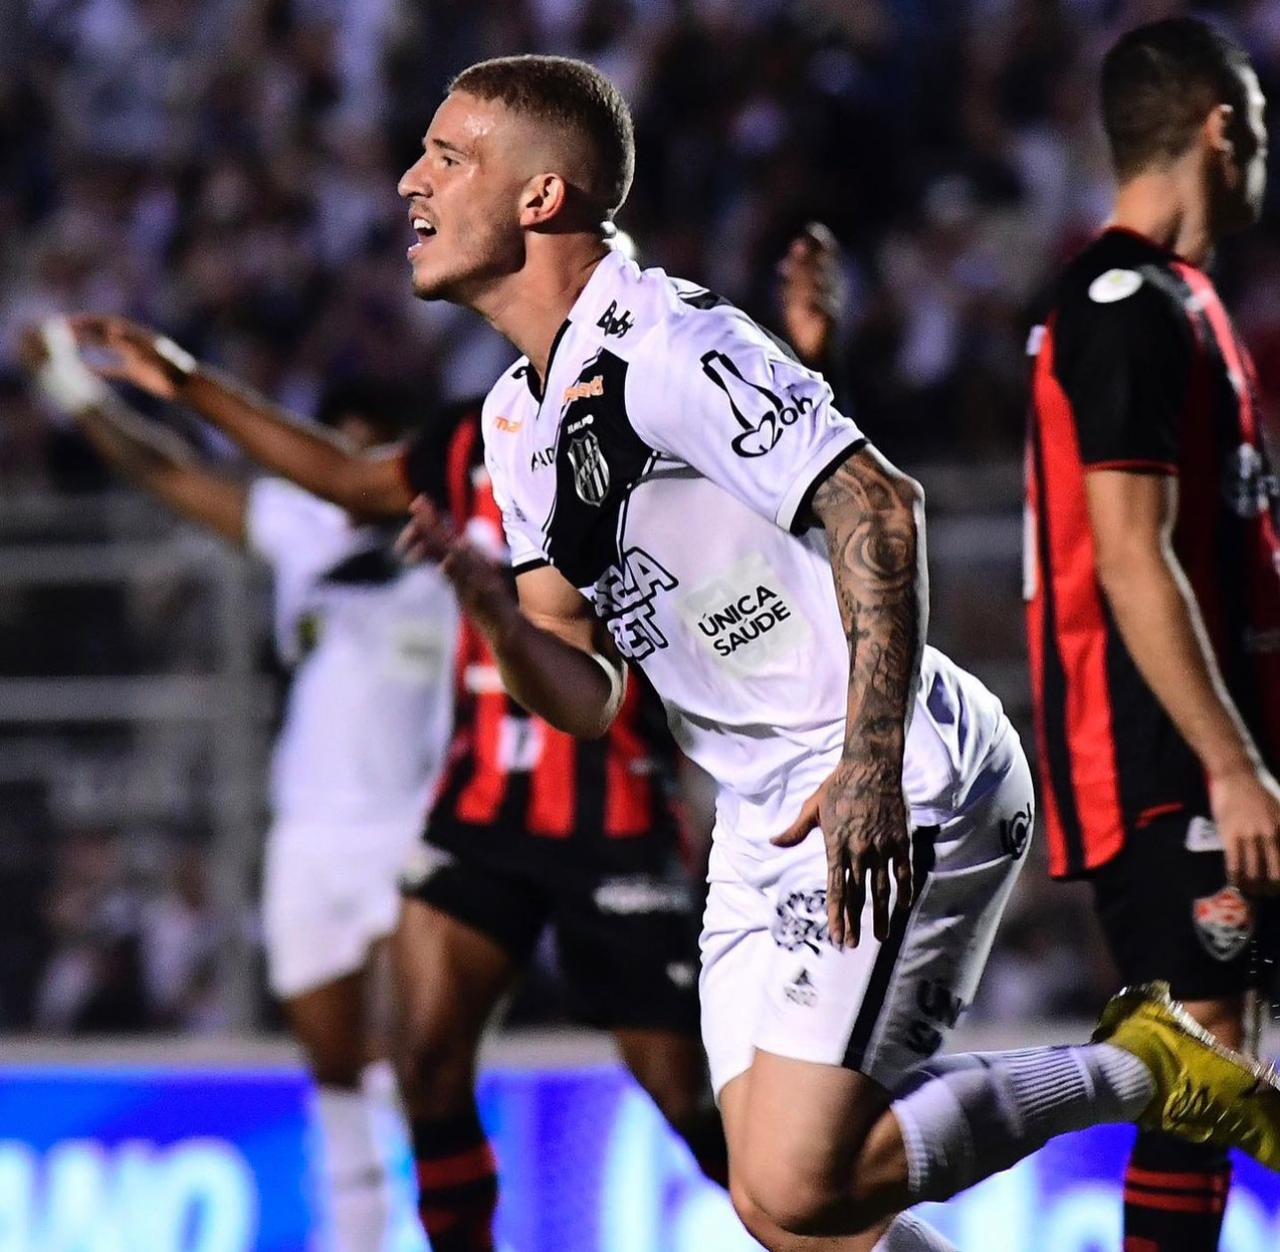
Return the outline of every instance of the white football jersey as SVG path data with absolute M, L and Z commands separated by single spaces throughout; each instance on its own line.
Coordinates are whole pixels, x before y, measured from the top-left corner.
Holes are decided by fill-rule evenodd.
M 702 288 L 610 255 L 599 264 L 555 340 L 542 397 L 526 359 L 507 372 L 490 392 L 482 413 L 486 458 L 517 571 L 551 563 L 590 600 L 625 656 L 642 668 L 664 701 L 678 743 L 718 784 L 718 824 L 723 837 L 758 845 L 783 829 L 838 761 L 845 731 L 850 648 L 840 619 L 824 531 L 806 525 L 810 496 L 829 471 L 865 442 L 857 426 L 833 407 L 830 387 L 743 313 Z M 927 649 L 906 748 L 904 789 L 917 824 L 937 824 L 955 814 L 1008 729 L 998 700 L 934 649 Z
M 250 487 L 246 529 L 251 549 L 271 565 L 274 576 L 274 616 L 278 652 L 293 671 L 283 723 L 272 758 L 272 805 L 277 818 L 315 819 L 328 825 L 406 819 L 423 815 L 444 758 L 452 728 L 457 609 L 451 589 L 436 566 L 403 567 L 391 551 L 391 534 L 375 527 L 354 525 L 346 513 L 283 480 L 264 477 Z

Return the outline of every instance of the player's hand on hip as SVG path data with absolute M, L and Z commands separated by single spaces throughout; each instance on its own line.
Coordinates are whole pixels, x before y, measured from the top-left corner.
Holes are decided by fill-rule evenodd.
M 804 807 L 789 829 L 771 841 L 779 848 L 800 844 L 814 828 L 822 829 L 828 862 L 827 906 L 830 937 L 835 946 L 857 946 L 861 937 L 862 914 L 868 890 L 871 894 L 874 936 L 882 942 L 888 935 L 892 912 L 909 910 L 913 898 L 912 845 L 908 816 L 900 781 L 881 777 L 884 771 L 858 762 L 843 762 Z M 896 881 L 896 897 L 891 890 Z
M 146 327 L 117 316 L 78 315 L 67 320 L 78 345 L 86 354 L 86 363 L 101 378 L 126 382 L 164 401 L 174 400 L 181 385 L 196 367 L 195 359 L 171 340 Z
M 1280 785 L 1266 769 L 1245 766 L 1232 773 L 1211 777 L 1209 783 L 1210 808 L 1222 840 L 1229 880 L 1244 891 L 1257 894 L 1280 894 Z

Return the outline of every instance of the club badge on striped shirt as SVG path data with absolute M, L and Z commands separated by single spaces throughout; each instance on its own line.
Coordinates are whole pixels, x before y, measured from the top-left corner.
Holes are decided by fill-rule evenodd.
M 568 446 L 567 453 L 574 475 L 574 485 L 577 496 L 586 504 L 597 507 L 602 504 L 608 492 L 610 481 L 609 467 L 603 456 L 598 440 L 593 432 L 589 431 L 573 438 Z

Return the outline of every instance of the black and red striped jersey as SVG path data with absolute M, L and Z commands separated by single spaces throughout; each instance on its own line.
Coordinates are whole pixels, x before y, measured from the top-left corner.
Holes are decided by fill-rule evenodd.
M 1200 269 L 1132 232 L 1108 229 L 1068 266 L 1057 284 L 1049 318 L 1033 332 L 1029 350 L 1035 358 L 1027 451 L 1027 594 L 1030 662 L 1052 873 L 1060 877 L 1078 876 L 1107 862 L 1122 848 L 1127 832 L 1140 829 L 1157 816 L 1184 808 L 1205 812 L 1205 782 L 1199 763 L 1136 668 L 1099 586 L 1085 491 L 1085 473 L 1103 468 L 1177 476 L 1180 496 L 1173 548 L 1191 584 L 1228 689 L 1272 767 L 1280 760 L 1280 546 L 1276 530 L 1277 480 L 1268 460 L 1252 362 L 1209 278 Z
M 648 838 L 678 843 L 678 827 L 671 802 L 677 753 L 658 700 L 640 677 L 632 673 L 625 702 L 608 735 L 597 741 L 578 740 L 526 712 L 503 689 L 494 659 L 483 637 L 464 617 L 458 654 L 457 718 L 445 770 L 431 810 L 428 837 L 436 845 L 476 852 L 478 840 L 574 842 L 578 854 L 609 861 L 609 849 L 620 842 Z M 432 500 L 477 547 L 505 556 L 502 521 L 484 465 L 479 403 L 458 408 L 438 426 L 423 429 L 405 445 L 401 466 L 411 490 Z

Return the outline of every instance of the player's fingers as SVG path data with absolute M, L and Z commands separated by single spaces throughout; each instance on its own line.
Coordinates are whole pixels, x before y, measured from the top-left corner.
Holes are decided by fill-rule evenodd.
M 894 862 L 894 874 L 896 883 L 895 912 L 909 910 L 914 900 L 914 878 L 910 852 L 898 855 Z
M 878 857 L 871 871 L 871 885 L 873 908 L 873 922 L 874 934 L 877 941 L 882 942 L 887 938 L 889 928 L 891 891 L 889 866 L 883 859 Z
M 1246 891 L 1255 891 L 1263 876 L 1263 860 L 1262 851 L 1256 835 L 1252 833 L 1242 841 L 1242 859 L 1239 886 Z
M 843 846 L 829 844 L 827 849 L 828 861 L 827 898 L 828 930 L 831 943 L 837 948 L 842 946 L 845 940 L 844 905 L 848 884 L 847 865 Z
M 779 847 L 792 847 L 802 842 L 819 825 L 819 801 L 816 795 L 805 804 L 796 820 L 785 831 L 771 839 L 772 844 Z
M 846 894 L 845 912 L 848 922 L 848 947 L 857 947 L 861 939 L 863 911 L 865 906 L 868 868 L 864 853 L 858 853 L 854 858 L 849 878 L 849 888 Z
M 1263 854 L 1266 880 L 1264 888 L 1268 894 L 1275 894 L 1280 893 L 1280 830 L 1273 829 L 1263 841 Z

